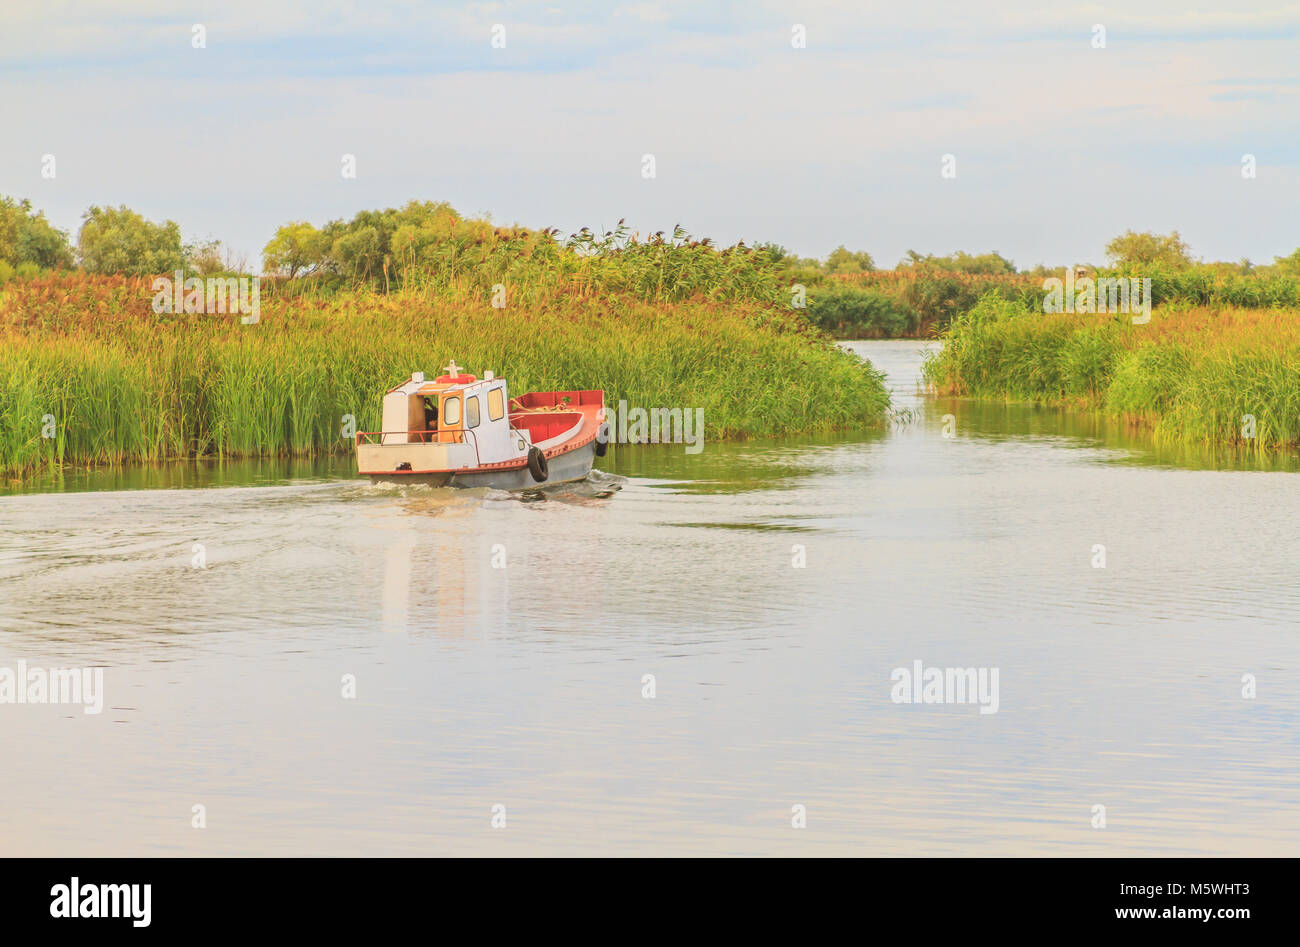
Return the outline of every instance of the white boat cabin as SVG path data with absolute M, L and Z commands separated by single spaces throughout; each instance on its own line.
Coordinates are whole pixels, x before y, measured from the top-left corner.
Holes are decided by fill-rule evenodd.
M 514 430 L 509 422 L 510 405 L 506 381 L 488 371 L 482 380 L 462 372 L 453 361 L 445 370 L 445 374 L 429 382 L 421 372 L 414 373 L 408 381 L 390 390 L 383 399 L 381 445 L 443 444 L 446 448 L 437 452 L 442 455 L 462 455 L 459 462 L 447 466 L 460 466 L 466 462 L 482 465 L 512 461 L 526 455 L 532 444 L 527 432 Z M 451 445 L 466 445 L 459 450 Z

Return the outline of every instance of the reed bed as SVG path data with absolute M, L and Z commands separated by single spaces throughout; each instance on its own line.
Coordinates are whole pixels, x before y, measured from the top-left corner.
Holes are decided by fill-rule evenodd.
M 940 394 L 1001 398 L 1088 407 L 1152 430 L 1159 441 L 1241 446 L 1248 449 L 1300 447 L 1300 311 L 1293 309 L 1171 308 L 1152 312 L 1150 323 L 1134 325 L 1127 314 L 1035 314 L 991 294 L 953 322 L 944 335 L 944 348 L 925 365 L 925 376 Z
M 659 304 L 619 295 L 573 299 L 560 296 L 498 310 L 477 294 L 356 291 L 263 299 L 259 324 L 241 326 L 238 315 L 153 314 L 148 279 L 67 274 L 11 284 L 0 299 L 0 472 L 16 478 L 46 466 L 108 464 L 201 457 L 301 455 L 352 450 L 342 431 L 348 415 L 358 431 L 378 430 L 381 394 L 415 370 L 436 373 L 451 359 L 477 374 L 490 369 L 507 378 L 513 391 L 603 387 L 609 404 L 625 399 L 630 406 L 704 408 L 707 439 L 810 432 L 881 423 L 889 401 L 880 374 L 839 348 L 797 316 L 754 302 L 689 301 Z
M 860 337 L 935 336 L 990 292 L 1022 308 L 1042 312 L 1046 292 L 1043 281 L 1049 277 L 1064 278 L 1065 269 L 1028 273 L 976 273 L 942 270 L 927 266 L 905 266 L 897 268 L 828 277 L 809 290 L 809 319 L 837 338 Z M 1087 269 L 1090 277 L 1149 279 L 1153 305 L 1183 309 L 1274 308 L 1300 309 L 1300 277 L 1276 266 L 1244 271 L 1236 264 L 1197 264 L 1178 268 L 1158 265 Z

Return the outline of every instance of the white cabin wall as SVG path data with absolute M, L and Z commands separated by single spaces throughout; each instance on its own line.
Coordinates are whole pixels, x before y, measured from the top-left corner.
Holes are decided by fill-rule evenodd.
M 406 432 L 412 429 L 408 427 L 410 396 L 399 390 L 385 395 L 382 405 L 382 444 L 405 444 L 409 442 Z
M 485 463 L 496 463 L 517 458 L 520 454 L 517 444 L 517 440 L 509 425 L 509 395 L 503 379 L 495 379 L 474 385 L 472 393 L 479 395 L 481 423 L 476 430 L 478 438 L 480 459 Z M 498 420 L 492 421 L 488 393 L 498 387 L 503 389 L 503 416 Z

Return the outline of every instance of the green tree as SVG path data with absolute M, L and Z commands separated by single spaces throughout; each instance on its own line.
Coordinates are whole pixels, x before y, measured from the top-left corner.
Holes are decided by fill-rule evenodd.
M 66 232 L 54 228 L 45 218 L 43 213 L 34 211 L 29 200 L 17 201 L 7 197 L 0 197 L 0 261 L 5 261 L 14 271 L 26 263 L 44 270 L 71 267 L 74 261 Z
M 1280 256 L 1275 258 L 1275 265 L 1284 272 L 1293 275 L 1300 276 L 1300 247 L 1291 254 L 1285 257 Z
M 1117 267 L 1140 265 L 1162 265 L 1177 268 L 1185 268 L 1193 263 L 1188 247 L 1176 230 L 1165 236 L 1149 232 L 1137 233 L 1129 230 L 1107 243 L 1105 253 Z
M 756 252 L 766 255 L 771 262 L 778 265 L 791 265 L 797 262 L 797 258 L 786 248 L 774 242 L 756 243 L 754 248 Z
M 832 275 L 874 271 L 876 267 L 869 253 L 864 251 L 854 252 L 848 251 L 844 245 L 840 245 L 828 255 L 824 268 L 825 272 Z
M 300 221 L 286 224 L 279 228 L 263 250 L 264 267 L 268 273 L 286 273 L 291 279 L 301 272 L 310 272 L 324 265 L 329 243 L 325 235 L 308 222 Z
M 385 261 L 395 267 L 409 255 L 413 244 L 423 246 L 444 241 L 461 221 L 460 215 L 446 202 L 410 201 L 401 208 L 360 211 L 350 221 L 332 220 L 318 230 L 306 222 L 293 222 L 280 227 L 262 252 L 268 270 L 295 274 L 319 269 L 345 276 L 350 280 L 378 280 L 383 278 Z M 394 238 L 400 234 L 402 238 L 398 247 L 394 247 Z M 479 222 L 489 232 L 494 229 L 487 222 Z
M 93 206 L 85 212 L 78 238 L 78 251 L 82 267 L 92 273 L 121 273 L 129 275 L 143 275 L 167 273 L 183 268 L 185 262 L 179 227 L 173 220 L 156 225 L 125 206 L 104 208 Z
M 997 252 L 992 252 L 981 254 L 969 254 L 961 250 L 949 256 L 923 255 L 908 249 L 906 258 L 899 264 L 903 267 L 914 267 L 978 275 L 1013 275 L 1017 272 L 1014 263 Z
M 183 252 L 186 268 L 201 276 L 208 276 L 226 272 L 229 268 L 226 262 L 221 241 L 212 239 L 192 244 L 188 244 L 183 247 Z

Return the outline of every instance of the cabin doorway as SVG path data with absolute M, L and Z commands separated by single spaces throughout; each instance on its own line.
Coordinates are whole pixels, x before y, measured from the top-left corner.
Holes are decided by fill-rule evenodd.
M 435 441 L 438 428 L 438 396 L 423 396 L 424 428 L 420 439 L 424 441 Z

